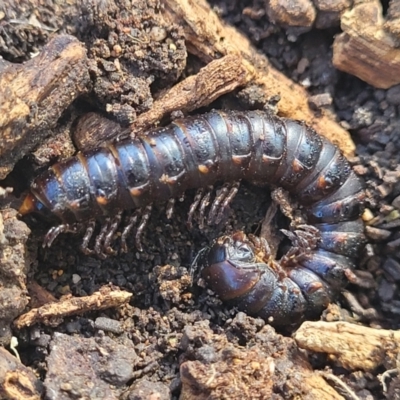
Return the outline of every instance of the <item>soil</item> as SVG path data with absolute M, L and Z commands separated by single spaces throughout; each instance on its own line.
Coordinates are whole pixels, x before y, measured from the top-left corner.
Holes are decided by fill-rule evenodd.
M 392 360 L 373 373 L 347 370 L 336 365 L 327 356 L 314 353 L 307 356 L 297 348 L 289 332 L 277 332 L 262 320 L 250 317 L 225 305 L 199 282 L 193 262 L 197 253 L 220 235 L 238 230 L 256 234 L 271 202 L 264 190 L 243 183 L 223 222 L 216 227 L 200 230 L 196 223 L 190 230 L 186 225 L 187 213 L 196 193 L 190 192 L 176 206 L 172 219 L 166 219 L 164 205 L 155 207 L 142 237 L 143 252 L 137 251 L 131 239 L 130 252 L 102 260 L 83 255 L 78 249 L 82 239 L 80 235 L 62 234 L 50 249 L 43 249 L 40 244 L 48 227 L 37 221 L 28 221 L 32 232 L 27 242 L 30 262 L 24 263 L 28 284 L 34 281 L 47 293 L 58 300 L 63 296 L 88 296 L 108 285 L 133 293 L 132 299 L 123 306 L 66 318 L 48 325 L 42 324 L 6 332 L 2 342 L 6 345 L 11 334 L 18 338 L 18 352 L 24 365 L 29 367 L 45 385 L 36 391 L 47 399 L 93 398 L 99 399 L 258 398 L 272 399 L 315 398 L 304 384 L 314 371 L 328 371 L 339 378 L 360 399 L 395 398 L 399 385 L 397 378 L 388 379 L 389 389 L 384 394 L 378 375 L 390 367 Z M 356 155 L 350 160 L 358 174 L 365 179 L 368 194 L 367 207 L 370 216 L 367 231 L 369 242 L 357 265 L 364 280 L 375 282 L 369 289 L 354 285 L 347 288 L 351 296 L 341 297 L 321 318 L 328 321 L 345 320 L 368 326 L 400 330 L 400 265 L 399 248 L 400 168 L 400 85 L 386 90 L 376 89 L 360 80 L 337 70 L 332 65 L 332 42 L 340 28 L 313 29 L 298 36 L 270 22 L 264 12 L 264 1 L 221 1 L 210 2 L 220 17 L 244 33 L 258 50 L 266 54 L 272 64 L 291 79 L 307 88 L 315 110 L 329 109 L 351 134 L 356 146 Z M 61 140 L 68 153 L 73 145 L 69 133 L 77 117 L 88 112 L 99 112 L 126 128 L 138 115 L 150 109 L 156 97 L 175 83 L 198 70 L 199 60 L 187 54 L 183 34 L 179 26 L 168 24 L 160 18 L 157 1 L 121 1 L 93 1 L 56 6 L 52 1 L 30 2 L 19 1 L 9 7 L 0 21 L 0 55 L 7 61 L 19 63 L 27 60 L 44 46 L 54 34 L 67 33 L 77 37 L 87 48 L 91 81 L 89 91 L 72 103 L 59 120 L 55 135 L 18 163 L 2 186 L 13 186 L 17 196 L 23 192 L 32 176 L 59 156 L 52 151 Z M 261 94 L 249 87 L 216 100 L 208 108 L 258 108 L 266 102 Z M 28 299 L 22 288 L 16 297 L 23 297 L 9 321 L 22 313 Z M 19 200 L 7 196 L 2 205 L 17 204 Z M 29 233 L 18 225 L 26 239 Z M 235 375 L 244 378 L 235 385 Z M 82 380 L 75 379 L 78 370 Z

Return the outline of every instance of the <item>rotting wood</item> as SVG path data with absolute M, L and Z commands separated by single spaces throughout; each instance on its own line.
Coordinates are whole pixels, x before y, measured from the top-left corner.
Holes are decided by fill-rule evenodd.
M 204 0 L 165 0 L 163 12 L 170 22 L 180 24 L 184 30 L 188 51 L 198 57 L 206 64 L 213 60 L 232 53 L 235 54 L 240 53 L 242 57 L 241 62 L 252 83 L 260 87 L 269 98 L 279 95 L 281 99 L 278 105 L 278 112 L 280 116 L 305 121 L 321 134 L 327 137 L 340 147 L 346 156 L 354 154 L 355 147 L 348 132 L 344 129 L 326 113 L 318 118 L 309 107 L 307 92 L 303 87 L 295 83 L 274 68 L 265 56 L 257 52 L 248 39 L 234 28 L 223 23 Z
M 248 69 L 245 69 L 242 58 L 239 52 L 231 53 L 219 59 L 212 61 L 204 67 L 195 75 L 191 76 L 169 89 L 155 101 L 151 110 L 140 115 L 131 126 L 132 133 L 137 133 L 142 132 L 160 121 L 174 111 L 178 110 L 186 113 L 194 110 L 209 104 L 224 94 L 231 92 L 237 88 L 243 86 L 251 80 L 253 76 Z
M 57 326 L 62 320 L 62 318 L 73 315 L 80 315 L 90 311 L 101 310 L 121 306 L 129 301 L 133 294 L 125 291 L 104 286 L 98 291 L 89 296 L 81 297 L 77 297 L 62 299 L 58 302 L 50 303 L 38 308 L 33 309 L 17 318 L 14 322 L 14 326 L 18 329 L 31 326 L 37 323 L 42 323 L 46 325 Z
M 32 370 L 25 366 L 15 357 L 4 348 L 0 347 L 0 398 L 4 399 L 23 400 L 40 400 L 43 393 L 43 383 L 37 378 Z
M 334 322 L 332 323 L 320 321 L 316 322 L 306 321 L 301 326 L 293 336 L 299 347 L 316 352 L 323 352 L 328 354 L 334 362 L 343 367 L 352 371 L 354 370 L 373 371 L 377 368 L 392 359 L 394 365 L 399 351 L 400 331 L 395 331 L 371 328 L 344 322 Z
M 398 46 L 398 39 L 396 35 L 392 35 L 389 30 L 396 32 L 400 25 L 398 19 L 397 22 L 391 21 L 386 25 L 386 21 L 383 16 L 382 5 L 379 0 L 372 0 L 355 5 L 351 10 L 345 12 L 341 18 L 341 27 L 344 32 L 336 36 L 333 47 L 333 63 L 335 67 L 350 74 L 354 75 L 377 88 L 387 89 L 392 86 L 400 83 L 400 49 Z
M 47 44 L 39 55 L 23 64 L 3 63 L 0 69 L 0 159 L 0 179 L 4 178 L 12 169 L 16 162 L 43 140 L 48 133 L 47 129 L 54 127 L 64 110 L 81 94 L 86 92 L 90 81 L 87 65 L 86 49 L 75 37 L 67 35 L 61 35 L 56 37 Z

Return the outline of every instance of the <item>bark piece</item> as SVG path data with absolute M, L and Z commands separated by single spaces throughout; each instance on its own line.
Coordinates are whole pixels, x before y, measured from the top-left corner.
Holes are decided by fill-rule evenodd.
M 397 37 L 397 41 L 400 41 L 400 3 L 396 0 L 392 0 L 389 2 L 389 6 L 387 12 L 387 20 L 385 24 L 385 29 Z
M 39 308 L 33 309 L 17 318 L 14 323 L 16 328 L 19 329 L 39 323 L 55 326 L 59 325 L 64 317 L 75 315 L 80 315 L 88 311 L 101 310 L 119 306 L 129 301 L 133 294 L 126 291 L 112 289 L 106 285 L 98 291 L 89 296 L 68 298 L 60 300 L 59 302 L 46 304 Z
M 0 179 L 4 178 L 11 170 L 16 162 L 43 140 L 48 133 L 46 129 L 54 127 L 62 113 L 79 95 L 87 91 L 89 80 L 87 65 L 86 51 L 83 45 L 74 37 L 66 35 L 56 37 L 45 46 L 39 55 L 23 64 L 9 64 L 0 71 Z
M 35 375 L 32 370 L 23 365 L 17 358 L 12 355 L 4 348 L 0 347 L 0 396 L 2 399 L 25 400 L 40 400 L 43 390 L 43 384 Z
M 308 103 L 308 94 L 304 88 L 293 82 L 273 67 L 265 56 L 257 52 L 248 39 L 234 28 L 224 24 L 212 10 L 205 0 L 194 1 L 190 0 L 165 0 L 164 5 L 164 13 L 172 23 L 179 23 L 184 29 L 188 51 L 200 58 L 203 62 L 207 63 L 222 56 L 233 53 L 242 55 L 242 64 L 250 78 L 252 84 L 259 86 L 268 98 L 275 98 L 278 94 L 281 99 L 278 105 L 278 113 L 282 116 L 304 121 L 310 125 L 319 133 L 326 136 L 340 147 L 347 157 L 353 154 L 355 147 L 348 133 L 326 113 L 319 117 L 314 114 Z
M 333 63 L 335 67 L 350 74 L 354 75 L 377 88 L 387 89 L 392 86 L 400 83 L 400 50 L 397 40 L 389 31 L 385 30 L 385 20 L 382 13 L 382 6 L 379 0 L 371 0 L 355 5 L 351 10 L 347 11 L 342 15 L 341 22 L 342 34 L 336 36 L 333 47 Z M 392 23 L 391 30 L 393 31 L 398 24 Z
M 228 55 L 212 62 L 200 70 L 198 74 L 191 76 L 164 92 L 154 103 L 152 108 L 138 116 L 128 131 L 115 122 L 107 119 L 96 113 L 88 113 L 80 118 L 76 127 L 73 140 L 80 150 L 88 149 L 99 146 L 101 142 L 113 140 L 132 134 L 141 134 L 164 119 L 169 118 L 171 113 L 178 110 L 185 113 L 189 112 L 207 105 L 222 95 L 231 92 L 237 88 L 246 84 L 250 78 L 242 64 L 240 53 Z
M 35 281 L 31 279 L 28 283 L 27 286 L 30 298 L 29 307 L 32 308 L 38 308 L 46 304 L 56 302 L 58 301 L 56 297 L 51 293 L 47 290 L 41 286 Z
M 174 111 L 178 110 L 186 113 L 202 107 L 209 104 L 222 95 L 231 92 L 237 88 L 246 84 L 253 77 L 245 68 L 240 53 L 236 52 L 211 62 L 200 70 L 198 74 L 187 78 L 173 87 L 162 95 L 155 101 L 151 110 L 140 115 L 131 126 L 132 133 L 140 133 L 147 129 L 151 126 L 160 121 Z
M 335 362 L 341 366 L 350 370 L 354 370 L 373 371 L 380 366 L 388 362 L 395 365 L 395 361 L 399 352 L 398 345 L 400 338 L 400 332 L 380 329 L 375 329 L 344 322 L 338 322 L 332 323 L 320 321 L 316 322 L 307 321 L 295 332 L 294 337 L 299 347 L 316 352 L 321 352 L 328 353 Z
M 27 292 L 25 284 L 26 276 L 30 263 L 25 244 L 28 238 L 30 231 L 24 222 L 18 220 L 16 217 L 16 210 L 6 209 L 0 212 L 0 238 L 2 235 L 2 243 L 0 243 L 0 345 L 8 345 L 11 337 L 11 331 L 10 326 L 12 322 L 24 309 L 28 302 Z

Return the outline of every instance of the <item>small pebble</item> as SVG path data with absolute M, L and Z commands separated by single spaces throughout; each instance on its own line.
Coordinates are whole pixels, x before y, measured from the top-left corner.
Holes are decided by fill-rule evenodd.
M 379 241 L 384 240 L 391 236 L 391 232 L 388 230 L 377 228 L 369 226 L 366 226 L 365 230 L 368 237 L 374 240 Z
M 381 300 L 381 301 L 385 302 L 389 302 L 394 296 L 396 288 L 396 285 L 392 283 L 389 283 L 386 279 L 382 279 L 378 289 L 378 293 Z
M 400 281 L 400 265 L 397 261 L 392 258 L 387 258 L 382 267 L 385 272 L 396 281 Z
M 315 107 L 316 108 L 320 108 L 328 106 L 332 104 L 332 98 L 330 94 L 328 93 L 321 93 L 323 94 L 318 94 L 310 97 L 309 100 L 309 104 Z
M 301 58 L 299 62 L 298 61 L 297 69 L 297 73 L 301 74 L 305 72 L 306 69 L 310 64 L 309 60 L 306 58 Z
M 117 334 L 121 334 L 123 331 L 121 323 L 119 321 L 105 317 L 98 317 L 95 321 L 95 327 L 96 329 L 110 332 Z
M 386 99 L 389 104 L 396 105 L 400 105 L 400 85 L 395 85 L 397 86 L 394 86 L 387 90 Z

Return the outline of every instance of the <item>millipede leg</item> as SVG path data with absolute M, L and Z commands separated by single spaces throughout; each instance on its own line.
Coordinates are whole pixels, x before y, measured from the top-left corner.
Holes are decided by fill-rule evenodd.
M 207 207 L 209 204 L 211 195 L 213 188 L 214 187 L 210 186 L 208 187 L 208 191 L 204 196 L 201 201 L 199 212 L 199 227 L 200 229 L 204 229 L 204 225 L 205 211 Z
M 76 224 L 62 224 L 58 226 L 54 227 L 53 227 L 46 233 L 42 246 L 45 247 L 50 247 L 59 234 L 68 232 L 75 233 L 78 231 L 82 228 L 82 224 L 78 223 L 74 223 Z
M 141 244 L 141 236 L 143 232 L 143 231 L 146 226 L 151 215 L 152 208 L 152 204 L 149 204 L 144 210 L 141 221 L 136 233 L 135 238 L 136 246 L 139 251 L 140 251 L 144 250 Z
M 116 254 L 115 250 L 112 249 L 110 245 L 115 233 L 119 226 L 121 221 L 122 215 L 122 211 L 119 211 L 117 214 L 110 223 L 108 232 L 106 234 L 103 247 L 105 253 L 110 254 Z
M 292 246 L 286 254 L 282 257 L 280 261 L 281 265 L 286 266 L 292 265 L 297 263 L 309 256 L 312 251 L 317 247 L 318 242 L 320 238 L 319 230 L 313 226 L 307 225 L 300 225 L 299 228 L 302 228 L 294 231 L 290 231 L 282 229 L 281 231 L 292 241 Z
M 279 187 L 278 187 L 271 192 L 271 197 L 274 202 L 279 205 L 281 211 L 283 215 L 287 217 L 290 221 L 294 221 L 294 207 L 288 194 L 283 188 Z
M 94 250 L 95 254 L 101 258 L 106 258 L 106 256 L 102 251 L 103 245 L 102 245 L 104 238 L 106 234 L 109 229 L 110 222 L 110 218 L 107 218 L 105 222 L 102 226 L 100 232 L 96 238 L 95 243 Z
M 128 235 L 137 221 L 139 216 L 140 215 L 142 210 L 141 209 L 137 209 L 130 217 L 127 224 L 124 229 L 121 236 L 121 251 L 125 253 L 128 251 L 126 240 Z
M 262 253 L 262 257 L 265 262 L 269 262 L 269 260 L 272 255 L 271 247 L 270 246 L 267 240 L 264 238 L 250 234 L 249 233 L 248 238 L 250 240 L 254 247 L 257 251 Z
M 224 212 L 238 192 L 240 186 L 240 182 L 241 181 L 233 183 L 233 184 L 230 188 L 229 192 L 225 198 L 220 208 L 216 218 L 215 223 L 218 224 L 220 223 L 223 217 Z
M 96 222 L 95 220 L 91 220 L 88 222 L 88 226 L 87 228 L 81 245 L 80 248 L 83 253 L 87 255 L 90 255 L 94 253 L 94 251 L 88 248 L 89 243 L 92 236 L 95 228 Z
M 204 194 L 204 188 L 199 188 L 201 189 L 198 189 L 194 198 L 194 200 L 190 207 L 189 213 L 188 214 L 187 225 L 190 230 L 192 227 L 192 220 L 195 212 L 197 208 L 201 201 Z
M 220 205 L 229 193 L 229 183 L 225 184 L 224 184 L 215 198 L 212 203 L 210 211 L 208 217 L 208 221 L 207 219 L 208 224 L 212 224 L 215 222 L 215 218 L 218 212 Z
M 50 247 L 59 234 L 63 233 L 66 229 L 66 225 L 63 225 L 65 224 L 54 227 L 53 227 L 46 233 L 42 246 L 43 248 L 48 247 Z

